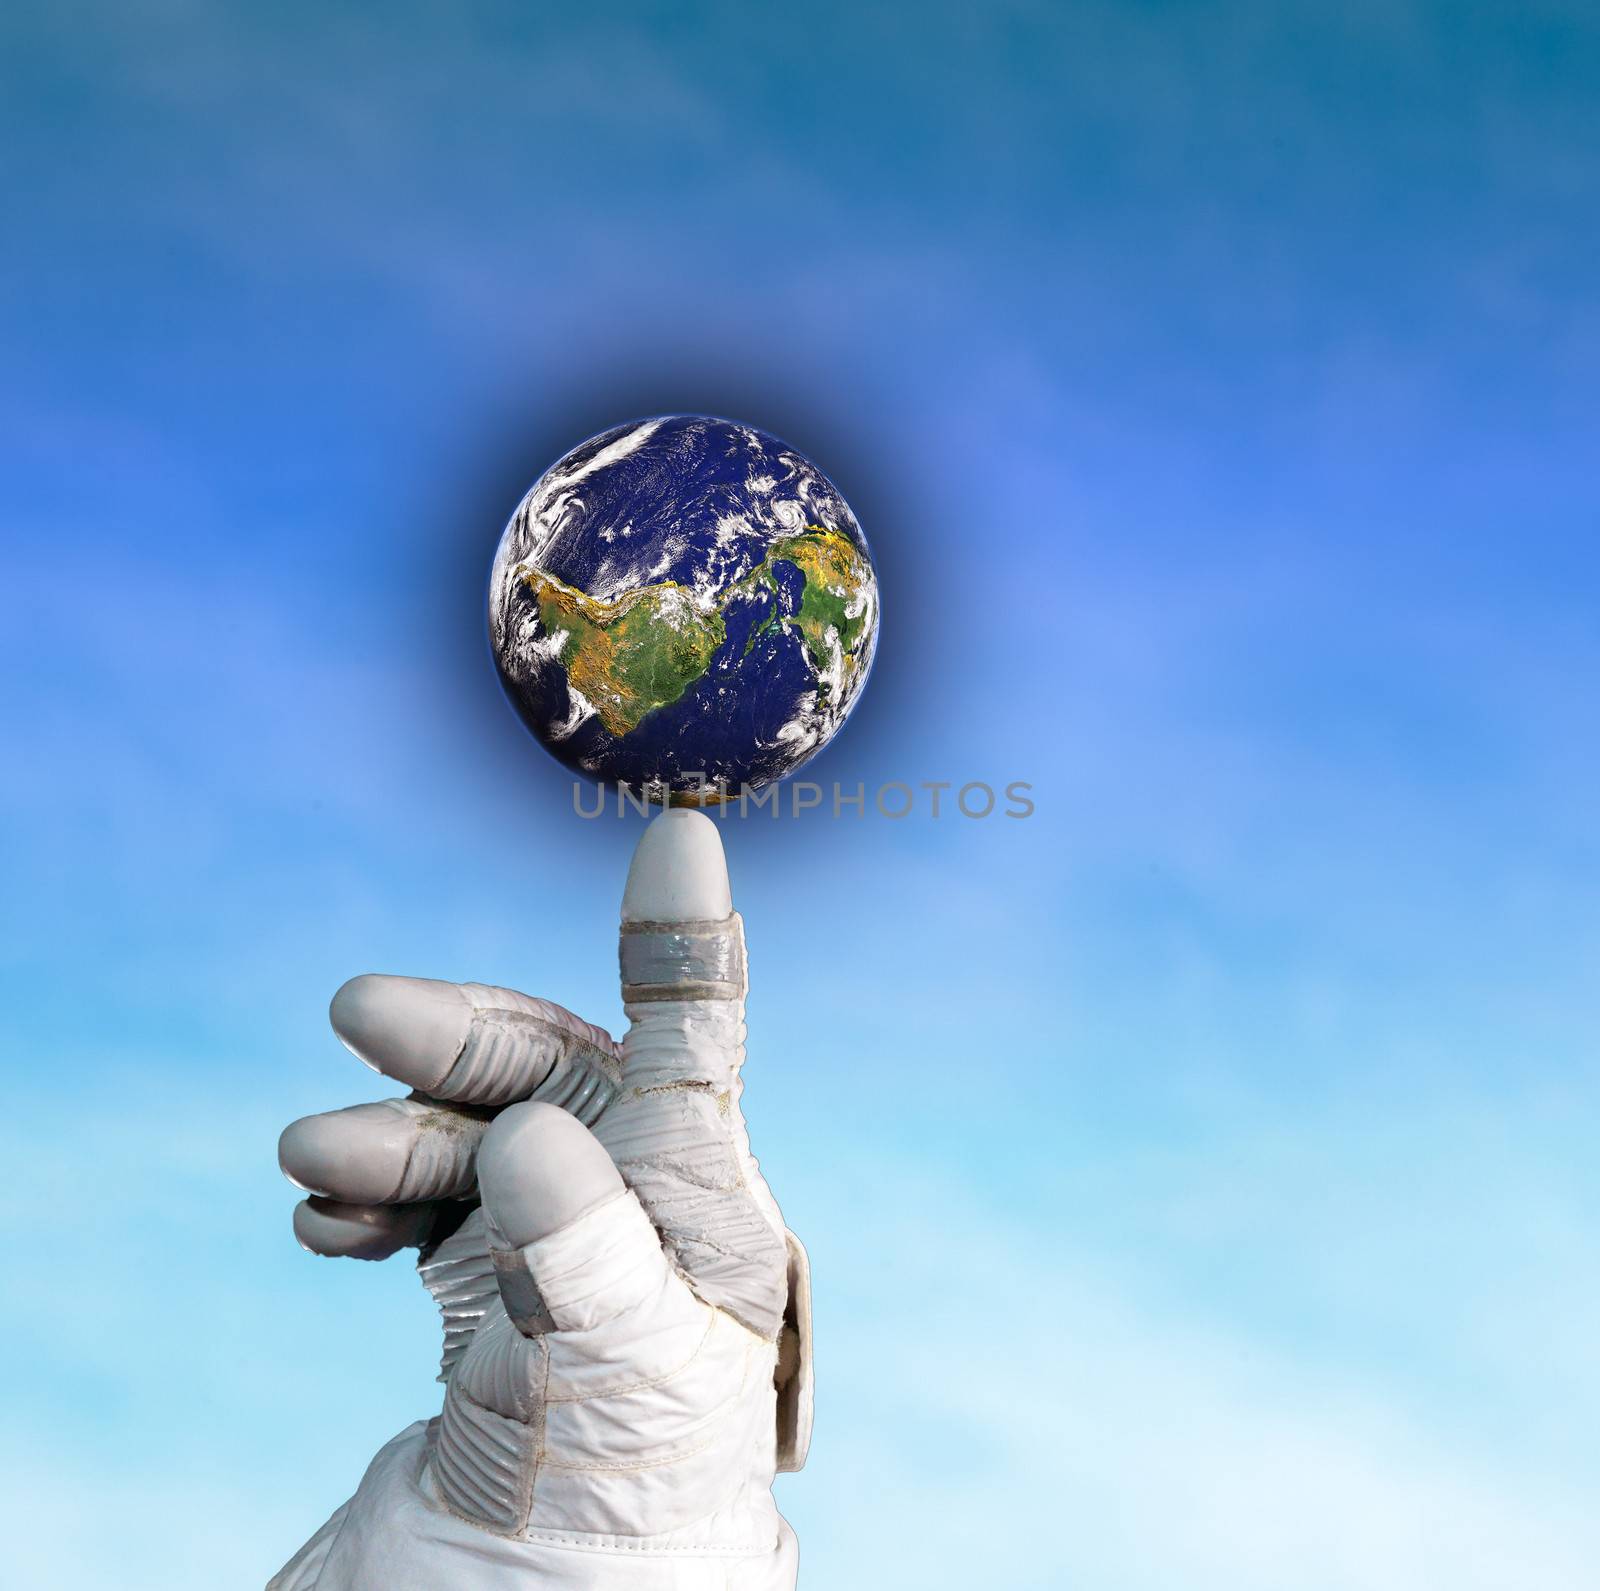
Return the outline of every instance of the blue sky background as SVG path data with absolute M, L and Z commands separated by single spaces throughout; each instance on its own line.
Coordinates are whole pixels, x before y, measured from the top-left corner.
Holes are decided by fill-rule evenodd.
M 814 770 L 824 780 L 1031 779 L 1039 810 L 1028 822 L 750 820 L 727 835 L 754 971 L 747 1103 L 757 1150 L 816 1267 L 821 1405 L 811 1467 L 779 1485 L 811 1585 L 1109 1591 L 1578 1591 L 1600 1555 L 1600 1170 L 1596 395 L 1600 340 L 1600 24 L 1583 4 L 584 5 L 53 4 L 9 6 L 0 25 L 3 624 L 0 911 L 11 1283 L 0 1319 L 0 1508 L 18 1588 L 257 1586 L 345 1494 L 384 1438 L 437 1403 L 433 1309 L 406 1267 L 317 1263 L 294 1248 L 273 1143 L 286 1119 L 374 1094 L 324 1026 L 327 996 L 363 969 L 509 982 L 617 1025 L 613 929 L 633 826 L 573 819 L 566 782 L 501 702 L 481 639 L 481 586 L 500 523 L 546 463 L 600 425 L 669 408 L 748 417 L 811 452 L 858 509 L 885 583 L 884 644 L 862 710 Z

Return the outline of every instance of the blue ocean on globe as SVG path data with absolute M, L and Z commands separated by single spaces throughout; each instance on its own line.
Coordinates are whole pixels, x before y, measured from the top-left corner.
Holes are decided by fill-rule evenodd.
M 602 782 L 681 803 L 710 804 L 793 773 L 836 735 L 866 683 L 878 636 L 878 585 L 868 544 L 854 515 L 830 480 L 802 453 L 756 427 L 706 416 L 676 415 L 639 420 L 606 431 L 568 452 L 531 487 L 504 530 L 493 564 L 489 596 L 489 634 L 502 685 L 540 744 L 567 766 Z

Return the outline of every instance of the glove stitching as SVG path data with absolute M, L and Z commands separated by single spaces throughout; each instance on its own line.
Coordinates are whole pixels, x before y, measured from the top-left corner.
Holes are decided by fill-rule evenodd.
M 676 1450 L 662 1458 L 624 1463 L 571 1463 L 541 1455 L 540 1466 L 553 1471 L 574 1474 L 599 1473 L 620 1475 L 636 1473 L 669 1466 L 700 1455 L 717 1445 L 714 1435 L 698 1445 Z
M 629 1091 L 631 1096 L 635 1098 L 678 1091 L 696 1091 L 713 1092 L 717 1084 L 712 1080 L 697 1078 L 685 1078 L 664 1083 L 635 1087 Z
M 526 1531 L 517 1538 L 523 1541 L 579 1551 L 602 1552 L 630 1552 L 657 1556 L 694 1559 L 717 1558 L 753 1558 L 765 1556 L 773 1550 L 778 1540 L 776 1533 L 769 1544 L 750 1546 L 689 1545 L 685 1546 L 654 1545 L 646 1541 L 634 1542 L 622 1537 L 597 1535 L 589 1539 L 559 1533 Z
M 604 1386 L 579 1394 L 553 1394 L 548 1391 L 548 1374 L 545 1403 L 574 1404 L 594 1401 L 598 1399 L 622 1396 L 664 1385 L 688 1371 L 701 1356 L 709 1340 L 714 1323 L 711 1316 L 720 1312 L 706 1306 L 708 1314 L 705 1329 L 692 1351 L 684 1361 L 672 1369 L 654 1378 Z
M 706 1192 L 721 1194 L 736 1193 L 748 1187 L 736 1156 L 731 1156 L 738 1179 L 730 1183 L 709 1180 L 710 1171 L 698 1171 L 693 1163 L 669 1154 L 635 1157 L 617 1162 L 619 1171 L 633 1187 L 632 1176 L 641 1172 L 675 1180 Z M 648 1174 L 645 1185 L 646 1191 L 640 1198 L 648 1196 L 650 1189 Z M 731 1147 L 718 1143 L 717 1148 Z
M 548 1341 L 541 1341 L 542 1376 L 535 1418 L 536 1426 L 530 1446 L 532 1458 L 526 1488 L 526 1506 L 522 1516 L 522 1530 L 526 1530 L 532 1521 L 536 1504 L 536 1493 L 539 1474 L 546 1464 L 546 1447 L 548 1426 L 547 1415 L 551 1356 Z
M 547 1449 L 541 1452 L 541 1460 L 551 1469 L 569 1473 L 595 1473 L 628 1474 L 659 1468 L 694 1457 L 715 1447 L 728 1419 L 737 1415 L 749 1389 L 752 1358 L 757 1343 L 750 1342 L 745 1345 L 737 1388 L 706 1412 L 705 1422 L 710 1431 L 705 1440 L 695 1445 L 681 1448 L 659 1458 L 625 1462 L 576 1463 L 549 1456 Z M 578 1402 L 591 1400 L 568 1400 Z

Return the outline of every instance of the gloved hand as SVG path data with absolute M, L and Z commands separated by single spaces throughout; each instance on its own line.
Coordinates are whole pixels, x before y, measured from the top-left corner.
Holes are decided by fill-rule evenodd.
M 272 1581 L 267 1591 L 702 1591 L 790 1591 L 796 1578 L 796 1542 L 769 1495 L 774 1471 L 802 1464 L 811 1426 L 807 1266 L 752 1158 L 740 1108 L 745 952 L 717 829 L 703 814 L 675 808 L 652 821 L 633 856 L 622 907 L 621 964 L 628 1033 L 621 1045 L 562 1008 L 506 990 L 373 975 L 341 988 L 330 1011 L 335 1031 L 362 1061 L 415 1089 L 411 1096 L 305 1118 L 283 1133 L 279 1157 L 287 1176 L 314 1195 L 295 1209 L 295 1234 L 311 1252 L 375 1259 L 419 1245 L 421 1275 L 445 1316 L 443 1416 L 408 1428 L 378 1453 L 355 1494 Z

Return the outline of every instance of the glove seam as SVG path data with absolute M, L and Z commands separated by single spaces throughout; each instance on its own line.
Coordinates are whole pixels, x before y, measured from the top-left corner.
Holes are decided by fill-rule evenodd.
M 700 1455 L 715 1446 L 715 1434 L 694 1446 L 675 1450 L 659 1458 L 631 1462 L 599 1463 L 569 1463 L 551 1457 L 542 1449 L 537 1462 L 539 1468 L 566 1474 L 593 1474 L 626 1475 L 666 1467 Z M 724 1410 L 719 1409 L 717 1414 L 722 1415 Z
M 547 1466 L 548 1414 L 548 1395 L 552 1356 L 548 1341 L 541 1342 L 542 1377 L 536 1415 L 537 1424 L 529 1445 L 531 1459 L 525 1496 L 526 1506 L 523 1516 L 524 1531 L 531 1525 L 537 1505 L 537 1489 L 540 1476 Z
M 548 1448 L 543 1446 L 544 1428 L 541 1428 L 541 1444 L 540 1461 L 552 1469 L 570 1473 L 629 1473 L 657 1468 L 699 1455 L 714 1447 L 726 1421 L 738 1413 L 749 1389 L 751 1364 L 755 1344 L 745 1343 L 737 1387 L 704 1414 L 703 1427 L 709 1429 L 709 1434 L 696 1445 L 679 1448 L 659 1458 L 622 1462 L 577 1463 L 550 1456 Z
M 545 1403 L 572 1404 L 590 1402 L 598 1399 L 623 1396 L 661 1386 L 685 1374 L 699 1359 L 705 1350 L 714 1325 L 713 1315 L 721 1312 L 697 1299 L 707 1313 L 705 1326 L 693 1348 L 682 1362 L 658 1376 L 614 1385 L 608 1385 L 580 1394 L 550 1394 L 547 1389 Z
M 694 1559 L 717 1558 L 755 1558 L 767 1555 L 776 1547 L 778 1538 L 775 1532 L 772 1545 L 740 1546 L 658 1546 L 647 1542 L 633 1543 L 624 1538 L 606 1537 L 590 1540 L 554 1533 L 529 1531 L 511 1539 L 571 1550 L 599 1553 L 629 1552 L 664 1557 Z

